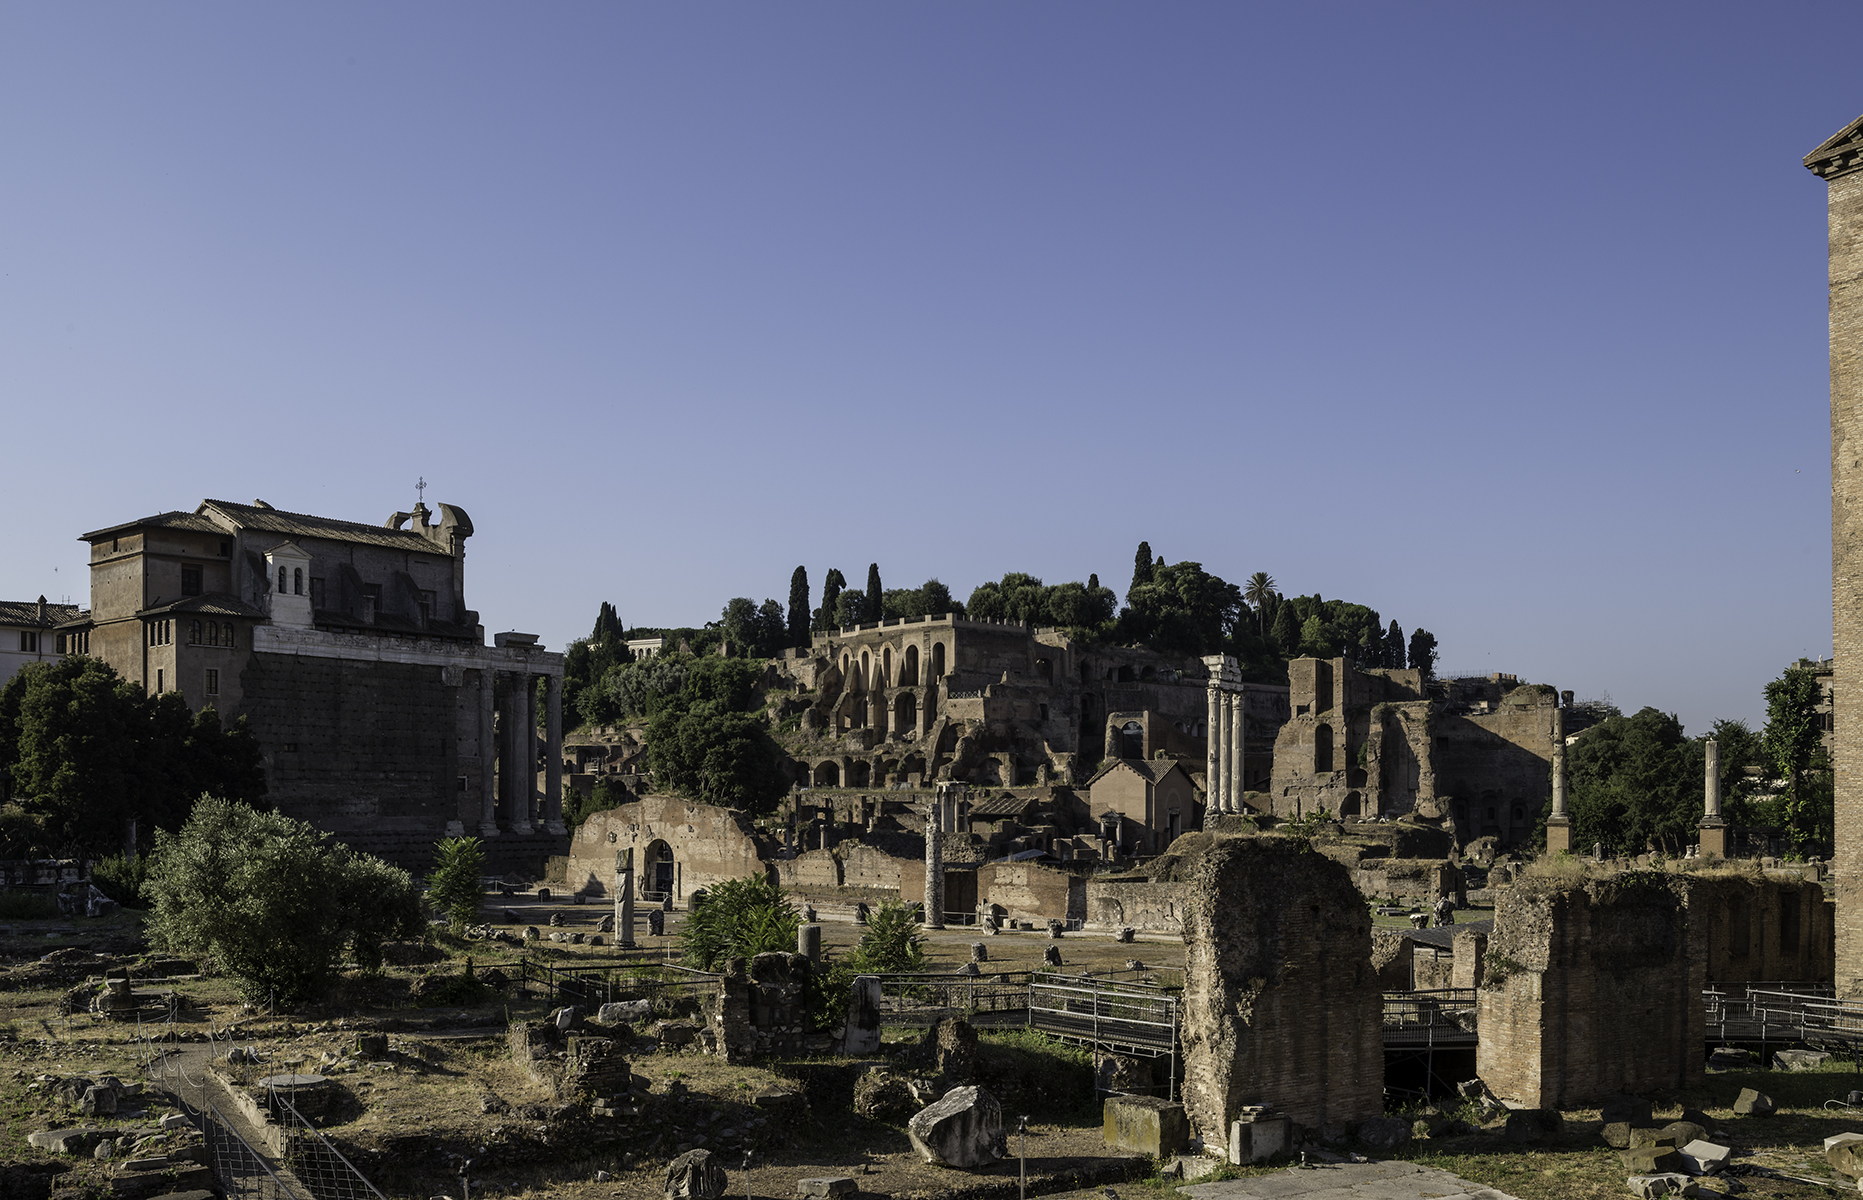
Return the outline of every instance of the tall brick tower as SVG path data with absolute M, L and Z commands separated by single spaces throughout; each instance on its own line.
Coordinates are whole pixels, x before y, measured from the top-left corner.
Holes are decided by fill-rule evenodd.
M 1863 332 L 1863 117 L 1857 118 L 1806 156 L 1803 163 L 1828 184 L 1828 248 L 1833 570 L 1834 716 L 1836 935 L 1835 983 L 1838 996 L 1863 996 L 1863 354 L 1859 353 Z

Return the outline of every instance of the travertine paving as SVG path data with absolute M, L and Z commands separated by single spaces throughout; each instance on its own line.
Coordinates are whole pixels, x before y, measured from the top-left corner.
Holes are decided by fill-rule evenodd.
M 1400 1161 L 1327 1164 L 1303 1168 L 1295 1167 L 1270 1175 L 1188 1186 L 1177 1189 L 1195 1200 L 1399 1200 L 1515 1200 L 1505 1193 L 1466 1181 L 1445 1171 Z

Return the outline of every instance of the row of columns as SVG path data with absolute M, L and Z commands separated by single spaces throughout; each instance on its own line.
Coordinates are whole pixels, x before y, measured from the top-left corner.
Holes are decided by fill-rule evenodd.
M 558 836 L 567 833 L 562 821 L 562 676 L 546 673 L 545 726 L 545 784 L 540 811 L 536 785 L 535 745 L 534 682 L 540 672 L 480 670 L 479 740 L 481 765 L 481 812 L 478 832 L 484 838 L 499 837 L 501 828 L 497 820 L 497 804 L 501 791 L 505 802 L 508 832 L 527 836 L 539 831 Z M 496 738 L 498 691 L 503 686 L 504 738 Z M 501 768 L 494 772 L 494 757 Z
M 1245 702 L 1242 684 L 1231 677 L 1233 659 L 1223 658 L 1221 667 L 1213 666 L 1208 687 L 1208 703 L 1206 767 L 1206 812 L 1210 814 L 1241 813 L 1244 809 Z

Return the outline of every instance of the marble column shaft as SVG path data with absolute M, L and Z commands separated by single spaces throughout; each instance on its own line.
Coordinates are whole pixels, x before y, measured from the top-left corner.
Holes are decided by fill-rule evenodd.
M 1221 737 L 1222 721 L 1221 692 L 1213 681 L 1208 690 L 1208 718 L 1206 724 L 1206 812 L 1221 813 L 1220 800 L 1222 762 L 1221 755 Z
M 1221 802 L 1220 811 L 1227 813 L 1235 811 L 1235 798 L 1233 794 L 1234 729 L 1232 720 L 1233 698 L 1232 693 L 1224 692 L 1221 699 L 1221 761 L 1219 765 Z
M 495 677 L 492 671 L 482 668 L 478 671 L 479 685 L 479 755 L 481 766 L 481 813 L 479 823 L 479 836 L 486 838 L 499 836 L 496 821 L 496 761 L 498 752 L 495 736 Z
M 1245 777 L 1244 773 L 1245 751 L 1244 694 L 1238 691 L 1230 694 L 1231 699 L 1232 755 L 1229 768 L 1231 799 L 1231 811 L 1238 813 L 1244 811 Z
M 562 816 L 562 676 L 547 676 L 546 692 L 545 826 L 548 832 L 555 835 L 566 834 Z
M 1709 738 L 1705 744 L 1705 817 L 1709 820 L 1719 820 L 1721 816 L 1721 797 L 1718 746 L 1716 739 Z
M 1567 815 L 1565 752 L 1562 711 L 1555 709 L 1553 715 L 1551 773 L 1552 807 L 1551 817 L 1564 819 Z

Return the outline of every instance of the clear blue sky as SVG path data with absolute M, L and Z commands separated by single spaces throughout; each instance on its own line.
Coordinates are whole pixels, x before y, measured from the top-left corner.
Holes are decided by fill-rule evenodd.
M 0 598 L 87 596 L 80 531 L 217 497 L 372 522 L 412 505 L 416 477 L 474 517 L 467 595 L 489 629 L 531 629 L 559 649 L 612 600 L 628 624 L 702 624 L 735 595 L 784 600 L 794 565 L 861 578 L 876 559 L 889 587 L 940 577 L 959 595 L 1009 570 L 1125 586 L 1137 541 L 1235 580 L 1265 569 L 1286 591 L 1352 599 L 1439 636 L 1444 668 L 1498 671 L 1678 713 L 1694 733 L 1717 717 L 1759 718 L 1762 686 L 1795 656 L 1830 652 L 1824 186 L 1798 158 L 1863 110 L 1857 4 L 1088 4 L 6 5 L 0 7 L 0 378 L 8 421 L 0 493 L 11 516 Z

